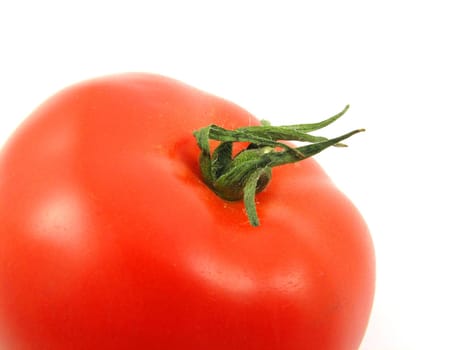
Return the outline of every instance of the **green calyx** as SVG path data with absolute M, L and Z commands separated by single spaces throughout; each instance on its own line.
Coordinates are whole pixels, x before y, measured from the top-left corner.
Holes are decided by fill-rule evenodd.
M 211 125 L 194 131 L 194 135 L 201 150 L 200 161 L 200 167 L 203 180 L 218 196 L 225 200 L 234 201 L 243 199 L 250 224 L 254 226 L 259 226 L 259 220 L 256 209 L 255 195 L 263 190 L 271 179 L 273 167 L 301 161 L 314 155 L 331 146 L 345 147 L 342 141 L 357 133 L 364 131 L 364 129 L 358 129 L 332 139 L 308 134 L 316 130 L 321 129 L 337 120 L 349 109 L 348 104 L 341 112 L 323 121 L 317 123 L 282 126 L 271 126 L 267 121 L 258 126 L 243 127 L 233 130 L 228 130 L 216 125 Z M 234 156 L 232 154 L 233 142 L 248 142 L 249 146 Z M 306 142 L 305 146 L 295 147 L 279 141 L 295 141 Z M 211 152 L 210 140 L 220 141 L 219 145 Z

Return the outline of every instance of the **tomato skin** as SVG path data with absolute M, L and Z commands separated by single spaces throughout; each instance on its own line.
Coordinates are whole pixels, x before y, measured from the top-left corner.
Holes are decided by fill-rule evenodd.
M 213 123 L 232 129 L 258 122 L 252 115 L 236 105 L 168 78 L 146 74 L 125 74 L 86 81 L 63 90 L 41 105 L 17 130 L 0 152 L 0 344 L 12 349 L 153 349 L 349 350 L 358 348 L 367 325 L 374 293 L 374 253 L 368 230 L 361 216 L 351 203 L 333 184 L 316 162 L 311 159 L 274 169 L 272 182 L 257 198 L 261 227 L 251 227 L 245 215 L 242 202 L 226 202 L 215 195 L 201 180 L 198 167 L 199 152 L 192 131 Z

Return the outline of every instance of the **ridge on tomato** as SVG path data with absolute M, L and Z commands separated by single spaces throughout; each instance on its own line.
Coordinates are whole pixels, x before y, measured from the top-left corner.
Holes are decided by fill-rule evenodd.
M 319 123 L 280 129 L 263 124 L 237 105 L 169 78 L 147 74 L 124 74 L 85 81 L 65 89 L 42 104 L 20 126 L 0 151 L 0 346 L 6 349 L 135 349 L 350 350 L 358 348 L 367 325 L 374 293 L 374 252 L 367 226 L 356 208 L 333 184 L 317 163 L 308 154 L 335 145 L 361 129 L 332 140 L 311 136 L 301 136 L 312 146 L 298 149 L 281 141 L 292 140 L 336 119 L 345 112 Z

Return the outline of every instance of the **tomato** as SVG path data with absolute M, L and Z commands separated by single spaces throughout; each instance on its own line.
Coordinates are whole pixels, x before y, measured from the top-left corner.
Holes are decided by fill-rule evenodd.
M 213 123 L 228 129 L 260 124 L 253 116 L 235 104 L 165 77 L 147 74 L 124 74 L 85 81 L 65 89 L 45 102 L 27 118 L 7 142 L 0 154 L 0 343 L 7 349 L 126 349 L 305 350 L 346 350 L 358 348 L 367 325 L 374 293 L 374 252 L 367 226 L 356 208 L 334 185 L 314 159 L 274 168 L 274 178 L 256 198 L 260 226 L 254 227 L 249 222 L 242 202 L 221 199 L 202 179 L 198 162 L 200 151 L 192 132 Z

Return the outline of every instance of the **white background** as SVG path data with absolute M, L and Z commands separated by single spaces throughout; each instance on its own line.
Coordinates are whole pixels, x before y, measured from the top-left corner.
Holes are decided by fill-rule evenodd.
M 316 121 L 335 113 L 348 103 L 352 105 L 347 115 L 328 131 L 327 137 L 364 126 L 368 131 L 349 140 L 347 149 L 334 149 L 316 157 L 338 185 L 354 202 L 365 216 L 372 232 L 377 254 L 377 293 L 371 321 L 361 350 L 467 349 L 465 336 L 467 305 L 465 236 L 467 232 L 466 215 L 465 124 L 467 95 L 466 12 L 463 1 L 446 0 L 338 1 L 161 1 L 14 1 L 0 0 L 0 143 L 4 142 L 17 125 L 42 101 L 61 88 L 87 78 L 118 72 L 143 71 L 168 75 L 233 101 L 257 115 L 274 123 Z

